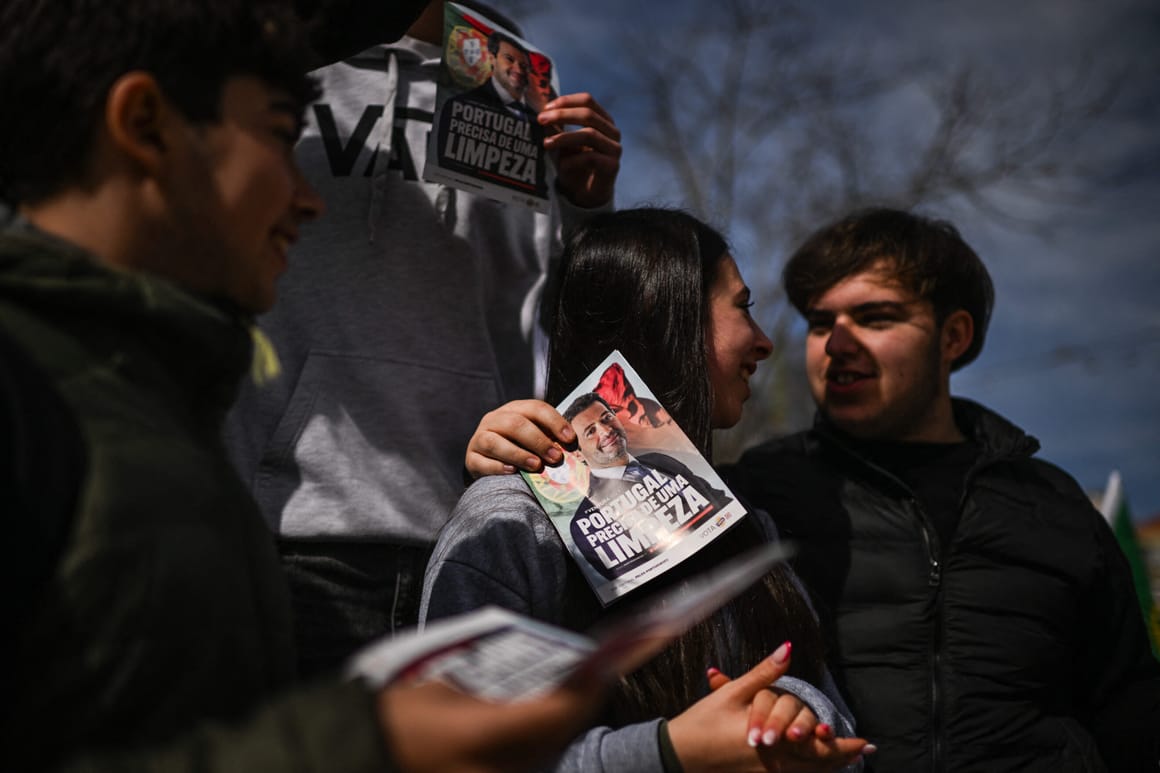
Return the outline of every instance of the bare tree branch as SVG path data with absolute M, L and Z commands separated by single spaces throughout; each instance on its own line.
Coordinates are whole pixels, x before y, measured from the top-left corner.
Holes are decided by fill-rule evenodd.
M 766 372 L 786 375 L 800 365 L 792 311 L 786 308 L 779 281 L 781 264 L 788 250 L 818 225 L 854 208 L 880 203 L 903 207 L 966 206 L 1000 225 L 1034 231 L 1033 205 L 1067 199 L 1066 181 L 1079 166 L 1061 150 L 1068 135 L 1091 123 L 1107 109 L 1115 95 L 1116 75 L 1099 79 L 1087 62 L 1079 62 L 1072 79 L 1002 85 L 978 62 L 882 61 L 856 49 L 827 50 L 808 11 L 793 0 L 725 0 L 681 29 L 658 36 L 651 30 L 625 30 L 621 46 L 632 62 L 626 86 L 646 112 L 628 141 L 651 162 L 672 174 L 678 191 L 666 190 L 662 199 L 677 199 L 751 245 L 761 260 L 741 260 L 757 298 L 770 307 L 762 320 L 780 350 Z M 760 378 L 743 427 L 717 441 L 727 456 L 736 436 L 748 443 L 803 420 L 803 400 L 777 392 L 804 381 L 798 373 L 787 380 Z

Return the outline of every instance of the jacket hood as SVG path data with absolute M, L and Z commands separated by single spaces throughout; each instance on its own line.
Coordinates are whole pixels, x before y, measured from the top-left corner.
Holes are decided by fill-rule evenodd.
M 144 340 L 167 370 L 196 397 L 223 411 L 234 399 L 238 382 L 250 364 L 252 347 L 249 318 L 160 278 L 108 268 L 79 247 L 24 224 L 17 224 L 0 232 L 0 299 L 14 308 L 52 316 L 79 327 L 105 327 L 109 332 L 106 339 L 110 358 L 118 359 L 117 335 L 123 330 L 126 339 Z

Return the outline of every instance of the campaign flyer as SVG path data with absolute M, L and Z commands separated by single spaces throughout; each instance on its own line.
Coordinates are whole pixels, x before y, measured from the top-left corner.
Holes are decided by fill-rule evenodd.
M 664 573 L 712 541 L 747 513 L 744 508 L 619 352 L 615 351 L 556 407 L 577 432 L 577 450 L 565 452 L 564 462 L 539 473 L 521 472 L 602 604 L 606 605 L 642 584 Z
M 558 80 L 551 59 L 533 45 L 479 13 L 453 2 L 445 3 L 443 54 L 437 85 L 436 108 L 424 174 L 424 179 L 477 193 L 502 202 L 523 205 L 544 213 L 549 209 L 549 187 L 553 177 L 543 145 L 545 130 L 535 119 L 542 108 L 559 93 Z

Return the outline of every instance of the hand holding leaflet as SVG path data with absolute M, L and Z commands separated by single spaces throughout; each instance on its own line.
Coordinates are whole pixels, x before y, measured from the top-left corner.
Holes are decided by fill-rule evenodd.
M 584 577 L 604 606 L 671 570 L 726 533 L 748 513 L 624 357 L 614 350 L 556 406 L 576 437 L 576 446 L 562 450 L 560 463 L 536 473 L 520 471 Z M 523 434 L 533 437 L 546 425 L 555 422 L 555 412 L 538 409 L 536 420 L 506 411 L 500 418 L 513 418 Z M 508 444 L 503 431 L 486 435 L 489 440 Z

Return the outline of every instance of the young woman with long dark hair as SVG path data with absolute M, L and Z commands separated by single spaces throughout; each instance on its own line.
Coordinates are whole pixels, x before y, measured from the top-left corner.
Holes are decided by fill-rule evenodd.
M 830 770 L 857 762 L 865 741 L 838 737 L 853 735 L 852 723 L 825 669 L 822 642 L 815 616 L 790 569 L 783 564 L 622 682 L 606 718 L 611 727 L 591 732 L 572 747 L 561 767 L 612 770 L 656 769 L 669 755 L 664 769 L 746 769 L 776 762 L 778 770 Z M 572 237 L 566 250 L 549 346 L 548 401 L 559 402 L 617 348 L 705 457 L 710 457 L 711 430 L 734 425 L 749 394 L 748 379 L 773 347 L 751 317 L 749 293 L 722 236 L 686 212 L 640 208 L 595 216 Z M 426 576 L 420 619 L 430 620 L 492 603 L 574 630 L 585 630 L 605 615 L 724 562 L 754 546 L 777 538 L 764 513 L 751 513 L 695 555 L 603 610 L 534 496 L 519 476 L 482 477 L 466 491 L 438 542 Z M 520 400 L 485 416 L 469 448 L 469 468 L 477 474 L 515 471 L 501 459 L 526 459 L 530 447 L 551 461 L 561 460 L 560 450 L 545 446 L 545 432 L 567 442 L 575 438 L 567 424 L 547 403 Z M 749 718 L 730 723 L 706 693 L 728 679 L 721 674 L 748 671 L 786 641 L 794 644 L 790 674 L 744 709 Z M 524 467 L 539 468 L 539 459 L 528 459 Z M 707 666 L 719 667 L 706 679 Z

